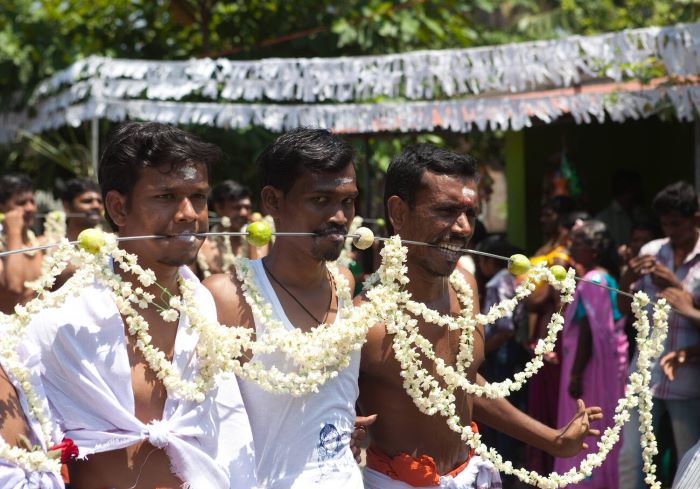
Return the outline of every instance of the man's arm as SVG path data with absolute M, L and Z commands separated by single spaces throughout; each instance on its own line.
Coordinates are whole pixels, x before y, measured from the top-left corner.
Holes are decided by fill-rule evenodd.
M 41 260 L 28 260 L 26 255 L 22 253 L 18 253 L 3 258 L 4 264 L 4 274 L 3 287 L 12 294 L 21 295 L 25 290 L 25 282 L 32 280 L 38 277 L 41 271 Z M 22 232 L 24 225 L 24 214 L 22 210 L 18 208 L 7 212 L 3 223 L 6 240 L 6 250 L 16 250 L 24 248 Z
M 634 283 L 640 279 L 643 275 L 648 273 L 654 266 L 656 262 L 655 258 L 650 255 L 640 255 L 633 258 L 628 262 L 628 266 L 625 272 L 621 277 L 619 285 L 620 290 L 627 292 L 632 292 L 632 287 Z M 623 315 L 629 315 L 631 312 L 631 299 L 623 294 L 617 294 L 617 298 L 618 308 Z
M 602 410 L 598 407 L 592 407 L 586 408 L 582 400 L 578 400 L 578 407 L 577 412 L 570 422 L 561 428 L 555 429 L 545 425 L 516 408 L 506 398 L 494 399 L 474 396 L 474 416 L 476 420 L 525 443 L 559 457 L 571 457 L 589 446 L 583 440 L 590 436 L 600 436 L 599 430 L 590 428 L 590 421 L 602 419 Z M 477 383 L 484 385 L 485 379 L 477 374 Z

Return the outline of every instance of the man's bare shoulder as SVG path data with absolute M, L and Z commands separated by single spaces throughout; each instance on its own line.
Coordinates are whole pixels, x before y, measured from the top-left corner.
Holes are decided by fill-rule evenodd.
M 225 325 L 232 326 L 243 326 L 254 327 L 254 319 L 250 308 L 246 303 L 242 287 L 234 273 L 218 273 L 207 277 L 202 283 L 211 293 L 215 303 L 217 311 L 217 317 L 219 322 Z

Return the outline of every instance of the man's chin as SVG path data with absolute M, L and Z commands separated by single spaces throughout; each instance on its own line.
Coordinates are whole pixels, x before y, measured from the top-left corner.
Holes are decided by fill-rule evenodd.
M 196 264 L 196 254 L 194 255 L 190 255 L 178 257 L 160 257 L 157 262 L 167 266 L 177 267 L 178 268 L 184 266 L 190 266 Z

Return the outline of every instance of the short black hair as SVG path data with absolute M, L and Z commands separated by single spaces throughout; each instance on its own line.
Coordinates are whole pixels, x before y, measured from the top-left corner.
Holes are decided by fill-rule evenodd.
M 66 182 L 63 189 L 60 193 L 61 200 L 65 202 L 70 202 L 81 194 L 89 191 L 100 192 L 100 187 L 97 182 L 89 178 L 75 177 Z
M 400 152 L 391 162 L 388 168 L 385 182 L 384 203 L 387 230 L 390 235 L 394 233 L 389 217 L 387 202 L 390 197 L 396 195 L 413 208 L 416 202 L 416 195 L 422 184 L 422 177 L 426 170 L 439 175 L 453 175 L 471 178 L 478 182 L 479 173 L 476 161 L 472 156 L 440 148 L 431 144 L 424 143 L 409 146 Z
M 251 193 L 248 188 L 233 180 L 226 180 L 214 186 L 211 196 L 212 203 L 223 203 L 230 200 L 234 200 L 235 201 L 251 197 Z
M 316 172 L 337 172 L 354 163 L 354 152 L 351 146 L 341 138 L 324 129 L 296 128 L 278 137 L 275 141 L 265 148 L 256 161 L 261 188 L 269 185 L 281 190 L 287 194 L 303 171 Z
M 488 253 L 505 257 L 509 257 L 518 253 L 522 253 L 522 250 L 511 243 L 505 235 L 501 234 L 492 234 L 484 237 L 476 247 L 477 251 L 482 251 Z M 507 261 L 503 260 L 496 260 L 499 264 L 499 268 L 505 268 L 507 265 Z
M 683 181 L 678 181 L 669 185 L 656 194 L 652 203 L 652 208 L 658 216 L 663 216 L 675 212 L 679 213 L 685 217 L 693 217 L 698 211 L 698 200 L 696 192 L 694 188 L 690 183 Z
M 108 140 L 101 156 L 98 173 L 98 178 L 104 201 L 108 192 L 114 190 L 129 197 L 144 168 L 165 168 L 164 173 L 168 173 L 185 164 L 202 164 L 206 166 L 208 176 L 211 176 L 211 166 L 221 160 L 221 151 L 217 146 L 203 141 L 191 134 L 176 127 L 156 122 L 130 122 L 120 126 L 113 132 Z M 113 229 L 118 230 L 106 211 L 105 218 Z
M 0 176 L 0 203 L 4 204 L 14 195 L 21 192 L 33 191 L 34 187 L 32 181 L 29 176 L 23 173 L 10 173 L 5 175 Z

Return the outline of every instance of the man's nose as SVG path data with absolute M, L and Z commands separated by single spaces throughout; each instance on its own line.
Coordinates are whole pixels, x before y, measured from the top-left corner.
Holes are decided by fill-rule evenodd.
M 461 213 L 457 219 L 454 222 L 451 229 L 452 232 L 466 237 L 471 236 L 473 231 L 473 227 L 468 218 L 466 213 Z
M 185 198 L 180 201 L 175 217 L 176 220 L 181 221 L 192 221 L 196 219 L 197 213 L 190 199 L 189 198 Z
M 348 221 L 348 217 L 345 211 L 342 207 L 339 207 L 335 213 L 331 216 L 330 221 L 336 224 L 341 225 L 347 225 Z

